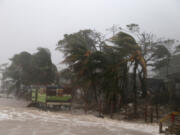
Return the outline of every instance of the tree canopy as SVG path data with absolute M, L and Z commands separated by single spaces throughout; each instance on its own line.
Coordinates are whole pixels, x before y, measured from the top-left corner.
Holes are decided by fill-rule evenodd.
M 51 59 L 51 55 L 49 50 L 45 48 L 38 48 L 36 53 L 32 54 L 31 54 L 27 52 L 22 52 L 13 56 L 10 60 L 11 62 L 11 64 L 9 65 L 4 73 L 4 79 L 8 78 L 11 80 L 14 87 L 13 88 L 15 87 L 16 91 L 19 92 L 22 86 L 39 85 L 47 85 L 55 82 L 57 70 L 56 66 L 52 63 Z

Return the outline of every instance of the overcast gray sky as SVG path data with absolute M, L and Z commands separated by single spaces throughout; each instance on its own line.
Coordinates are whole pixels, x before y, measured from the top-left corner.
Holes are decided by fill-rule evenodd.
M 60 38 L 61 40 L 65 33 L 70 33 L 75 32 L 81 29 L 87 29 L 85 28 L 95 29 L 101 32 L 106 32 L 105 29 L 110 27 L 114 24 L 123 26 L 127 24 L 134 23 L 140 24 L 140 25 L 144 30 L 155 33 L 159 36 L 180 39 L 180 0 L 0 0 L 0 64 L 8 61 L 8 58 L 12 57 L 16 53 L 23 51 L 35 52 L 37 47 L 41 46 L 46 47 L 50 49 L 52 53 L 52 58 L 54 63 L 57 64 L 62 60 L 62 56 L 59 52 L 55 51 L 56 44 Z

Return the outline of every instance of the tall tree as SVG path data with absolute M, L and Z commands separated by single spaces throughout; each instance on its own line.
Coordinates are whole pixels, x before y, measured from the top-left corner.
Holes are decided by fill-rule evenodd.
M 8 78 L 12 80 L 12 89 L 18 93 L 24 92 L 28 92 L 23 89 L 31 85 L 43 85 L 50 84 L 56 81 L 55 80 L 55 79 L 57 71 L 56 67 L 53 63 L 52 65 L 51 56 L 51 55 L 48 49 L 44 48 L 38 48 L 38 52 L 34 53 L 36 54 L 31 54 L 27 52 L 22 52 L 13 56 L 14 57 L 10 59 L 11 61 L 11 63 L 7 68 L 3 75 L 3 79 Z
M 120 32 L 112 38 L 112 42 L 119 47 L 116 49 L 119 50 L 119 53 L 123 54 L 125 59 L 124 61 L 132 61 L 130 62 L 134 63 L 133 75 L 134 85 L 133 90 L 134 88 L 134 111 L 136 114 L 137 108 L 137 95 L 136 76 L 138 68 L 139 65 L 142 69 L 143 77 L 143 82 L 142 82 L 144 86 L 143 91 L 143 95 L 145 98 L 147 89 L 145 82 L 146 83 L 147 76 L 147 72 L 146 65 L 144 58 L 141 52 L 141 50 L 139 46 L 136 42 L 134 38 L 130 35 L 126 33 L 122 32 Z
M 141 52 L 134 38 L 126 33 L 119 33 L 112 38 L 107 42 L 101 40 L 99 34 L 91 30 L 84 30 L 76 33 L 64 36 L 64 39 L 59 41 L 57 49 L 63 52 L 65 56 L 64 62 L 68 65 L 68 69 L 74 73 L 76 80 L 77 88 L 82 89 L 85 94 L 86 99 L 88 99 L 88 93 L 93 91 L 94 95 L 96 95 L 98 103 L 101 103 L 103 100 L 112 106 L 111 108 L 115 108 L 117 106 L 119 97 L 125 98 L 124 91 L 127 87 L 128 69 L 128 61 L 134 62 L 135 61 L 142 67 L 144 71 L 146 71 L 141 54 Z
M 33 72 L 32 72 L 34 77 L 33 81 L 35 81 L 32 83 L 37 84 L 42 84 L 40 85 L 44 84 L 45 85 L 50 84 L 54 82 L 57 71 L 56 66 L 52 63 L 51 59 L 51 55 L 49 50 L 45 48 L 38 48 L 38 52 L 34 54 L 33 54 L 32 58 Z
M 97 94 L 96 84 L 95 79 L 91 79 L 93 78 L 93 74 L 92 69 L 93 71 L 92 57 L 95 57 L 96 52 L 98 55 L 98 50 L 102 49 L 101 48 L 102 42 L 100 42 L 100 38 L 99 33 L 96 32 L 91 30 L 82 30 L 74 34 L 64 35 L 64 39 L 59 41 L 58 44 L 57 49 L 63 52 L 65 57 L 64 61 L 63 62 L 68 65 L 69 70 L 75 75 L 75 79 L 73 82 L 75 81 L 76 83 L 76 88 L 82 89 L 82 91 L 86 96 L 87 97 L 83 99 L 89 99 L 87 96 L 88 93 L 89 95 L 89 90 L 93 88 L 96 94 Z

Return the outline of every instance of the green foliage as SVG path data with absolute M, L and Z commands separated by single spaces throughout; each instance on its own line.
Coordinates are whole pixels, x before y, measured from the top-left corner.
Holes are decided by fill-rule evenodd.
M 176 45 L 175 53 L 179 53 L 180 51 L 180 45 L 178 45 L 177 47 Z
M 21 88 L 22 89 L 23 87 L 23 89 L 31 85 L 43 85 L 50 84 L 54 82 L 55 82 L 56 75 L 57 71 L 56 67 L 53 63 L 52 65 L 51 56 L 51 55 L 48 49 L 44 48 L 38 48 L 38 52 L 34 54 L 31 54 L 27 52 L 22 52 L 18 54 L 14 55 L 14 57 L 10 59 L 11 61 L 11 63 L 9 67 L 8 66 L 5 72 L 4 71 L 3 78 L 6 79 L 10 79 L 12 80 L 12 84 L 10 85 L 14 85 L 16 89 L 13 89 L 14 91 L 16 90 L 16 93 L 22 92 Z
M 140 28 L 138 24 L 136 24 L 132 23 L 132 24 L 127 25 L 128 30 L 130 30 L 132 32 L 139 32 L 140 30 Z
M 174 40 L 166 40 L 160 43 L 162 44 L 157 46 L 156 47 L 154 51 L 154 63 L 153 70 L 157 72 L 157 77 L 161 78 L 163 79 L 168 77 L 166 76 L 179 72 L 180 63 L 179 60 L 179 55 L 180 57 L 179 50 L 179 45 L 176 45 Z
M 54 82 L 56 73 L 57 71 L 56 67 L 53 63 L 52 65 L 51 56 L 51 55 L 48 49 L 42 48 L 38 48 L 38 52 L 33 55 L 32 58 L 32 64 L 33 66 L 32 71 L 33 69 L 32 75 L 34 76 L 33 80 L 34 82 L 32 83 L 37 84 L 52 84 L 50 83 Z
M 170 53 L 168 49 L 163 45 L 159 45 L 155 47 L 154 52 L 153 52 L 155 57 L 153 58 L 158 59 L 166 58 L 170 57 L 171 54 Z
M 64 35 L 64 39 L 59 41 L 58 44 L 57 49 L 63 52 L 65 57 L 64 62 L 68 67 L 65 71 L 69 71 L 73 76 L 70 82 L 75 87 L 80 90 L 84 93 L 84 98 L 85 102 L 89 102 L 93 101 L 91 97 L 94 95 L 96 101 L 103 101 L 108 103 L 113 102 L 116 104 L 118 101 L 120 95 L 124 104 L 126 99 L 125 92 L 127 90 L 128 78 L 128 62 L 132 56 L 137 57 L 133 55 L 140 50 L 134 38 L 128 34 L 121 32 L 116 35 L 109 40 L 112 43 L 102 41 L 101 36 L 97 33 L 91 30 L 83 30 L 73 34 Z M 64 75 L 64 70 L 60 73 L 66 77 L 67 72 Z
M 12 79 L 16 81 L 21 82 L 24 84 L 26 84 L 30 83 L 31 77 L 30 79 L 31 73 L 31 54 L 30 54 L 27 52 L 23 52 L 21 53 L 16 55 L 12 58 L 10 59 L 12 63 L 8 68 L 6 73 L 5 73 L 7 77 L 11 77 Z
M 111 41 L 119 48 L 115 48 L 122 54 L 124 54 L 124 56 L 128 56 L 134 54 L 132 53 L 136 52 L 136 48 L 137 50 L 138 48 L 137 44 L 134 38 L 128 34 L 123 32 L 121 32 L 119 33 L 113 37 Z

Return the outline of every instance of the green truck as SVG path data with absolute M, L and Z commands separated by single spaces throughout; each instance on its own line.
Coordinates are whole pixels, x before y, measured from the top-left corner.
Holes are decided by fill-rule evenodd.
M 32 88 L 32 103 L 37 105 L 38 106 L 42 108 L 52 108 L 57 107 L 66 106 L 70 108 L 71 106 L 71 100 L 72 98 L 71 93 L 66 91 L 61 87 L 53 85 L 49 85 L 51 86 L 46 86 L 36 87 Z

